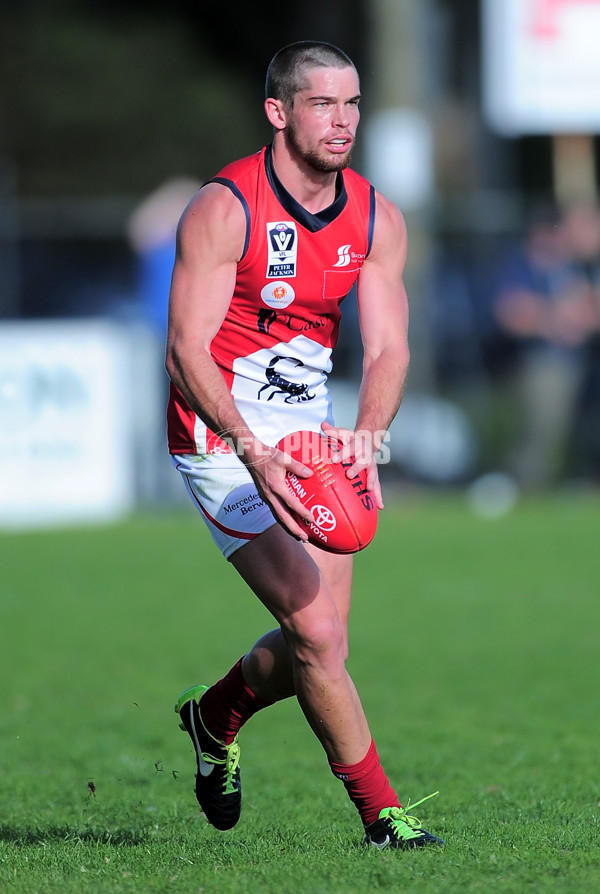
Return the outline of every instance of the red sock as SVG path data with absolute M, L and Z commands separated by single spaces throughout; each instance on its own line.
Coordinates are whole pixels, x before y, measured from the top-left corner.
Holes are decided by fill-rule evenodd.
M 374 741 L 372 739 L 370 747 L 365 757 L 355 765 L 347 766 L 329 761 L 333 773 L 337 778 L 342 780 L 350 798 L 358 810 L 364 825 L 368 825 L 378 819 L 380 811 L 387 807 L 401 806 L 398 799 L 387 778 L 381 765 Z
M 241 669 L 242 657 L 224 677 L 207 690 L 201 698 L 201 714 L 202 720 L 208 730 L 213 736 L 226 744 L 231 744 L 239 730 L 255 713 L 271 704 L 255 695 L 245 683 Z

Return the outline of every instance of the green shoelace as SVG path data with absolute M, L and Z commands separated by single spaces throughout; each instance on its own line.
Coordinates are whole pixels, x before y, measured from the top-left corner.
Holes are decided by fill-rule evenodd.
M 240 747 L 237 740 L 228 745 L 221 746 L 225 749 L 226 753 L 224 758 L 218 758 L 206 752 L 201 753 L 202 760 L 208 763 L 211 763 L 217 766 L 224 766 L 226 771 L 226 776 L 224 786 L 224 794 L 233 793 L 237 790 L 233 784 L 233 778 L 239 764 L 240 758 Z
M 382 810 L 379 816 L 380 819 L 388 819 L 392 822 L 396 834 L 404 840 L 406 840 L 419 837 L 419 831 L 421 827 L 421 821 L 415 816 L 409 813 L 408 811 L 415 808 L 439 794 L 439 792 L 434 792 L 411 805 L 410 799 L 405 807 L 393 807 Z

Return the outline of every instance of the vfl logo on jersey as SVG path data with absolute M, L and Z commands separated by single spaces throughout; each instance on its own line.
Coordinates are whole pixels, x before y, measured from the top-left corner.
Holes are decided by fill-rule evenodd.
M 337 267 L 344 267 L 349 265 L 351 260 L 350 255 L 350 244 L 346 245 L 343 245 L 338 248 L 338 261 L 332 266 Z
M 267 224 L 268 261 L 266 278 L 287 278 L 296 276 L 297 254 L 297 232 L 295 222 L 289 221 L 287 222 L 271 222 Z
M 279 309 L 286 308 L 295 299 L 295 292 L 291 285 L 282 281 L 266 284 L 261 291 L 261 298 L 264 303 L 272 308 Z

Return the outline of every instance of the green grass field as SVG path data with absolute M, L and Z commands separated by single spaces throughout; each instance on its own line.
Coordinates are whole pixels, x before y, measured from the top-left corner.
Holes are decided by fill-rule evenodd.
M 375 542 L 357 558 L 349 667 L 362 695 L 384 765 L 402 800 L 416 800 L 439 788 L 441 794 L 417 810 L 427 828 L 447 840 L 446 848 L 388 854 L 362 849 L 359 819 L 293 701 L 280 704 L 254 718 L 242 733 L 244 810 L 237 828 L 220 834 L 207 825 L 193 799 L 193 752 L 173 713 L 174 698 L 185 686 L 220 676 L 269 624 L 269 618 L 210 543 L 201 523 L 193 514 L 141 517 L 106 528 L 0 535 L 0 625 L 1 637 L 0 892 L 57 894 L 130 892 L 326 894 L 365 894 L 372 891 L 459 892 L 588 892 L 597 889 L 600 867 L 600 605 L 600 502 L 591 498 L 522 503 L 511 515 L 490 522 L 473 517 L 460 497 L 441 499 L 415 495 L 389 501 Z

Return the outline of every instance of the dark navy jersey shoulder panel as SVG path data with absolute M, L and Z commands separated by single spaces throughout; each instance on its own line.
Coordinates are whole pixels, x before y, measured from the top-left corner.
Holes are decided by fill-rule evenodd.
M 367 253 L 366 256 L 368 257 L 371 250 L 373 239 L 376 205 L 376 196 L 375 189 L 371 184 L 370 188 L 369 209 L 368 241 Z
M 210 183 L 218 183 L 228 187 L 239 200 L 242 205 L 244 211 L 246 222 L 246 232 L 243 250 L 241 255 L 240 260 L 244 257 L 247 251 L 250 237 L 250 227 L 251 223 L 249 206 L 245 198 L 240 190 L 234 182 L 230 179 L 216 176 L 207 182 Z

